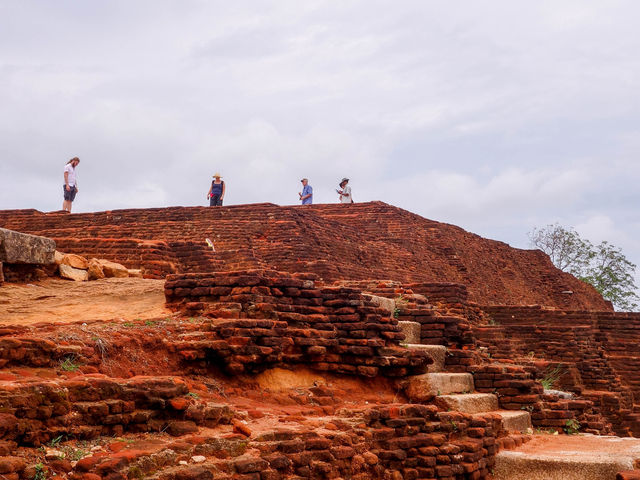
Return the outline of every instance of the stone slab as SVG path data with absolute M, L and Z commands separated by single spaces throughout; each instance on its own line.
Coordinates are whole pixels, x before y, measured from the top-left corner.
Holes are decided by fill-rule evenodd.
M 9 264 L 22 264 L 45 265 L 53 264 L 56 245 L 53 240 L 45 237 L 21 233 L 11 230 L 0 228 L 0 261 Z
M 111 277 L 122 278 L 129 277 L 129 273 L 127 268 L 120 264 L 106 260 L 98 259 L 98 261 L 102 267 L 104 273 L 106 277 L 111 278 Z
M 65 254 L 62 259 L 61 264 L 67 265 L 72 267 L 76 269 L 88 270 L 89 266 L 87 259 L 81 256 L 74 254 Z
M 531 441 L 514 450 L 502 451 L 496 456 L 495 480 L 615 480 L 617 472 L 633 469 L 636 462 L 640 461 L 640 439 L 631 438 L 605 437 L 590 435 L 535 435 Z
M 475 393 L 473 394 L 457 394 L 437 396 L 435 400 L 436 404 L 441 407 L 453 411 L 457 411 L 470 414 L 494 411 L 498 410 L 498 400 L 496 396 L 492 394 Z
M 526 433 L 532 426 L 530 413 L 523 410 L 500 410 L 494 412 L 502 417 L 502 425 L 505 430 L 512 433 L 520 432 L 521 433 Z
M 88 261 L 88 272 L 89 280 L 97 280 L 105 278 L 105 274 L 102 266 L 98 260 L 93 258 Z
M 59 268 L 59 273 L 61 277 L 67 279 L 77 281 L 87 281 L 89 278 L 87 270 L 79 269 L 74 268 L 68 265 L 60 264 L 58 268 Z
M 399 321 L 398 326 L 400 327 L 400 331 L 405 335 L 404 343 L 411 344 L 419 344 L 421 340 L 421 324 L 417 322 L 405 321 Z
M 368 294 L 363 294 L 363 296 L 371 301 L 375 305 L 383 309 L 389 313 L 389 315 L 393 315 L 395 308 L 395 301 L 392 299 L 384 297 Z
M 408 378 L 408 385 L 406 391 L 409 398 L 412 402 L 418 402 L 427 401 L 439 395 L 444 395 L 462 393 L 471 393 L 474 389 L 473 378 L 471 374 L 465 373 L 427 373 Z
M 440 345 L 409 344 L 407 346 L 408 349 L 421 351 L 427 353 L 434 362 L 428 366 L 428 373 L 435 373 L 443 371 L 444 369 L 446 359 L 447 349 L 444 345 Z

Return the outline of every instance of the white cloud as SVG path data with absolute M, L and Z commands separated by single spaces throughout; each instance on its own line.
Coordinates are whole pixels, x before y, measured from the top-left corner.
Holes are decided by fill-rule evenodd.
M 638 206 L 640 101 L 636 80 L 640 75 L 640 40 L 636 26 L 640 5 L 631 0 L 551 0 L 407 1 L 395 4 L 382 0 L 325 1 L 259 0 L 250 3 L 161 0 L 85 2 L 25 0 L 0 4 L 0 178 L 9 180 L 0 193 L 0 208 L 35 207 L 46 211 L 59 208 L 62 165 L 75 154 L 82 158 L 79 174 L 81 189 L 75 211 L 124 207 L 203 204 L 212 172 L 221 169 L 228 184 L 227 203 L 259 202 L 296 203 L 300 176 L 310 177 L 317 201 L 335 201 L 334 184 L 343 176 L 351 177 L 355 200 L 385 200 L 434 219 L 450 222 L 525 247 L 528 229 L 554 222 L 611 235 L 636 263 L 640 263 Z

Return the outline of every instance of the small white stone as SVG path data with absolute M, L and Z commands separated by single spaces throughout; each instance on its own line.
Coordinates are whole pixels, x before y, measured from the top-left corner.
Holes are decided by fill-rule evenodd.
M 188 462 L 184 460 L 182 460 L 177 463 L 180 465 L 188 465 Z
M 206 461 L 206 457 L 204 456 L 199 455 L 191 457 L 191 460 L 195 463 L 202 463 Z
M 95 445 L 97 446 L 95 446 L 91 447 L 90 451 L 92 452 L 101 451 L 103 447 Z M 85 323 L 84 325 L 86 325 Z
M 62 451 L 54 449 L 51 449 L 47 448 L 45 454 L 45 459 L 50 461 L 53 460 L 60 458 L 65 458 L 65 454 Z

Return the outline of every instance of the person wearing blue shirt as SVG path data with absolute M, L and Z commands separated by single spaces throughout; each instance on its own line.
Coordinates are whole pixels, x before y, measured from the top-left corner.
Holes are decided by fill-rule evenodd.
M 312 204 L 313 200 L 313 191 L 312 187 L 308 183 L 308 179 L 304 177 L 301 181 L 303 186 L 302 192 L 299 192 L 299 196 L 301 201 L 303 205 L 308 204 Z

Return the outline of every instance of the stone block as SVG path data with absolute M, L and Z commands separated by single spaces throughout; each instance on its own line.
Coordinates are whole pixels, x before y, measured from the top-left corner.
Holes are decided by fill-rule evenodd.
M 76 269 L 87 270 L 89 266 L 87 259 L 81 256 L 74 254 L 65 254 L 62 259 L 60 265 L 67 265 Z
M 574 455 L 550 455 L 546 452 L 536 453 L 523 453 L 519 451 L 505 450 L 496 455 L 495 480 L 565 480 L 569 479 L 594 480 L 615 479 L 618 472 L 629 467 L 630 459 L 612 456 L 602 455 L 598 452 L 572 452 Z M 635 478 L 633 477 L 621 477 L 625 478 Z
M 183 421 L 175 420 L 168 423 L 167 429 L 167 433 L 173 436 L 182 436 L 190 433 L 194 433 L 198 431 L 197 425 L 192 421 Z
M 529 412 L 521 410 L 501 410 L 496 412 L 501 418 L 503 429 L 509 432 L 516 432 L 525 433 L 532 427 L 531 422 L 531 417 Z
M 400 331 L 404 334 L 404 342 L 408 344 L 419 344 L 421 341 L 421 327 L 420 323 L 408 321 L 399 321 L 398 326 L 400 327 Z
M 496 396 L 492 394 L 486 394 L 477 393 L 473 394 L 463 394 L 443 395 L 436 397 L 436 403 L 439 407 L 450 410 L 466 413 L 478 413 L 498 410 L 498 400 Z
M 391 315 L 393 315 L 396 306 L 394 300 L 390 298 L 383 297 L 367 294 L 362 295 L 376 306 L 387 311 Z
M 435 373 L 440 372 L 444 369 L 447 351 L 447 347 L 440 345 L 407 344 L 407 348 L 412 351 L 425 352 L 434 362 L 428 366 L 428 373 Z
M 60 277 L 71 280 L 78 281 L 86 281 L 89 279 L 87 270 L 83 270 L 74 268 L 68 265 L 62 264 L 58 266 L 59 270 Z
M 113 277 L 122 278 L 129 277 L 129 272 L 127 268 L 120 264 L 106 260 L 100 259 L 97 261 L 102 265 L 104 273 L 106 277 Z
M 412 401 L 417 402 L 426 401 L 439 395 L 443 395 L 472 392 L 474 388 L 472 375 L 465 373 L 429 373 L 408 378 L 409 379 L 407 390 L 407 394 Z
M 2 228 L 0 228 L 0 262 L 12 264 L 23 264 L 48 265 L 54 263 L 55 242 L 49 238 L 22 233 Z
M 89 280 L 96 280 L 105 278 L 105 274 L 102 266 L 98 260 L 94 258 L 89 260 L 88 269 Z

